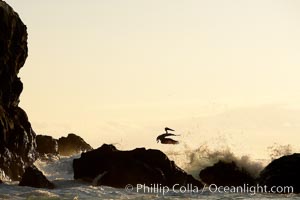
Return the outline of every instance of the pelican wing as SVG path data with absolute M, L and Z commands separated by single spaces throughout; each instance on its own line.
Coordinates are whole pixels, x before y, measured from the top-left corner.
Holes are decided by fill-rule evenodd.
M 163 137 L 172 136 L 177 136 L 175 134 L 169 133 L 165 133 L 167 134 L 162 134 Z
M 165 130 L 168 131 L 168 130 L 171 131 L 176 131 L 170 128 L 166 127 L 165 126 Z

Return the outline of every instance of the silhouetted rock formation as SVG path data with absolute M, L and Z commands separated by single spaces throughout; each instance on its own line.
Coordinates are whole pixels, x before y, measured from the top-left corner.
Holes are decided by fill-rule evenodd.
M 191 184 L 198 187 L 203 187 L 202 183 L 196 180 L 181 169 L 172 161 L 170 161 L 166 155 L 160 151 L 151 149 L 147 150 L 144 148 L 139 148 L 129 151 L 119 151 L 112 145 L 105 144 L 97 149 L 84 153 L 82 153 L 80 158 L 73 161 L 74 179 L 81 179 L 92 183 L 96 185 L 104 185 L 123 188 L 128 184 L 136 185 L 137 184 L 144 184 L 148 185 L 153 184 L 160 184 L 169 186 L 173 186 L 175 184 L 184 185 Z
M 92 150 L 92 147 L 88 144 L 80 137 L 72 133 L 69 133 L 67 137 L 63 137 L 59 138 L 58 143 L 58 151 L 60 155 L 64 156 L 68 156 L 80 153 L 86 151 Z
M 58 140 L 53 138 L 53 137 L 45 135 L 37 135 L 36 138 L 36 146 L 37 144 L 36 150 L 39 154 L 39 158 L 48 161 L 59 158 L 60 155 L 65 156 L 71 156 L 80 153 L 84 151 L 87 151 L 92 149 L 92 147 L 88 144 L 80 137 L 74 134 L 70 134 L 66 137 L 62 137 Z
M 37 147 L 36 149 L 39 154 L 39 157 L 42 158 L 48 158 L 54 156 L 58 156 L 58 144 L 57 140 L 51 137 L 52 136 L 42 135 L 38 135 L 36 137 L 36 141 Z
M 215 164 L 212 166 L 206 168 L 200 172 L 199 176 L 202 181 L 208 184 L 215 184 L 219 186 L 242 186 L 243 184 L 247 184 L 251 185 L 255 184 L 255 179 L 246 171 L 238 167 L 235 162 L 227 163 L 229 162 L 220 161 L 219 162 Z
M 45 188 L 52 189 L 54 188 L 54 184 L 49 181 L 43 174 L 42 172 L 38 170 L 35 166 L 31 166 L 26 168 L 22 178 L 19 184 L 19 186 L 28 186 L 38 188 Z
M 35 134 L 32 129 L 25 111 L 18 107 L 19 97 L 23 88 L 23 84 L 17 76 L 20 69 L 24 64 L 27 56 L 27 34 L 26 27 L 18 16 L 8 4 L 1 0 L 0 1 L 0 170 L 7 176 L 14 180 L 18 180 L 24 172 L 24 167 L 32 164 L 35 159 Z
M 273 160 L 260 174 L 259 183 L 261 185 L 266 185 L 270 190 L 270 187 L 275 186 L 293 186 L 295 194 L 296 193 L 300 193 L 300 169 L 299 171 L 300 163 L 300 155 L 299 153 L 291 155 L 285 156 L 284 156 L 278 159 Z

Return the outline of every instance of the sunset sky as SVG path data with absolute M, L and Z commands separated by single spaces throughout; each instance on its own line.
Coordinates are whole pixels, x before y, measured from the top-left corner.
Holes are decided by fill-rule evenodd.
M 300 1 L 294 0 L 277 1 L 273 0 L 205 0 L 147 0 L 64 0 L 41 1 L 33 0 L 19 1 L 7 0 L 28 27 L 29 56 L 19 75 L 24 85 L 20 106 L 25 109 L 35 131 L 39 134 L 46 134 L 58 137 L 73 132 L 81 136 L 93 146 L 97 147 L 103 143 L 117 143 L 124 148 L 145 147 L 160 148 L 155 139 L 158 134 L 162 133 L 165 126 L 173 127 L 181 136 L 177 139 L 183 144 L 195 147 L 204 142 L 212 143 L 217 146 L 227 146 L 239 152 L 259 155 L 275 142 L 283 145 L 290 144 L 297 150 L 300 138 Z

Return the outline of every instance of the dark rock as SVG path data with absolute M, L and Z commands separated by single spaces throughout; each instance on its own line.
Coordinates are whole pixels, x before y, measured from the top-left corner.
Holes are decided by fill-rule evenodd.
M 19 180 L 24 171 L 25 166 L 31 165 L 36 158 L 35 145 L 35 134 L 32 129 L 25 111 L 18 107 L 19 101 L 19 97 L 23 89 L 23 85 L 19 77 L 17 76 L 20 69 L 24 64 L 28 53 L 27 44 L 27 34 L 26 27 L 18 16 L 8 4 L 1 0 L 0 1 L 0 171 L 13 180 Z
M 202 183 L 196 180 L 181 169 L 172 161 L 170 161 L 166 155 L 160 151 L 151 149 L 147 150 L 144 148 L 139 148 L 129 151 L 119 151 L 112 145 L 103 144 L 100 148 L 84 153 L 82 153 L 80 158 L 73 161 L 74 179 L 81 179 L 97 185 L 104 185 L 123 188 L 128 184 L 134 185 L 139 184 L 151 185 L 152 184 L 160 184 L 169 186 L 173 186 L 175 184 L 184 185 L 191 184 L 198 187 L 203 187 Z
M 202 181 L 208 184 L 215 184 L 219 186 L 243 186 L 243 184 L 255 185 L 255 179 L 246 171 L 245 170 L 238 167 L 235 162 L 229 162 L 219 161 L 219 162 L 215 164 L 212 166 L 206 168 L 200 172 L 199 176 Z
M 300 169 L 299 171 L 300 165 L 300 155 L 299 153 L 291 155 L 285 156 L 284 156 L 278 159 L 273 160 L 269 165 L 265 167 L 265 169 L 260 173 L 259 182 L 260 185 L 266 185 L 270 190 L 270 187 L 275 186 L 293 186 L 293 192 L 298 193 L 300 193 Z
M 59 138 L 58 143 L 58 151 L 60 155 L 64 156 L 68 156 L 73 155 L 86 151 L 92 150 L 92 147 L 88 144 L 80 137 L 72 133 L 69 133 L 67 137 L 63 137 Z
M 46 154 L 58 155 L 58 144 L 57 140 L 51 137 L 52 136 L 42 135 L 37 135 L 36 138 L 37 149 L 36 147 L 37 152 L 41 155 Z
M 54 188 L 54 184 L 49 181 L 43 174 L 42 172 L 38 170 L 35 166 L 31 166 L 26 168 L 22 178 L 19 184 L 19 186 L 28 186 L 38 188 L 45 188 L 52 189 Z

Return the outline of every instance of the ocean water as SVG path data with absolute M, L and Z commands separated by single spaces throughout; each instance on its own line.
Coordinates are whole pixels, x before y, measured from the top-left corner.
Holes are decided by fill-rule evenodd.
M 50 180 L 55 184 L 56 188 L 54 189 L 42 189 L 18 186 L 18 182 L 8 182 L 0 185 L 0 199 L 10 199 L 19 200 L 23 199 L 38 200 L 49 199 L 53 200 L 66 199 L 70 200 L 85 199 L 160 199 L 206 199 L 210 200 L 237 199 L 300 199 L 300 195 L 294 194 L 269 194 L 261 193 L 257 194 L 249 193 L 221 193 L 211 192 L 207 189 L 196 192 L 182 191 L 177 190 L 168 192 L 164 194 L 162 191 L 142 191 L 144 190 L 137 191 L 137 188 L 123 189 L 115 188 L 104 186 L 93 186 L 90 184 L 84 182 L 73 180 L 73 176 L 72 163 L 73 159 L 79 157 L 79 155 L 71 157 L 66 157 L 50 162 L 35 161 L 35 164 L 45 175 Z

